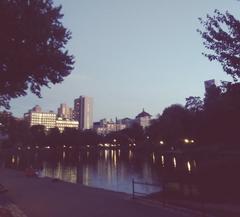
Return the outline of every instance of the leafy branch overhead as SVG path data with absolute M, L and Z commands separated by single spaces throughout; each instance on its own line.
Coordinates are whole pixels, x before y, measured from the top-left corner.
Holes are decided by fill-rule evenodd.
M 71 33 L 64 27 L 60 21 L 63 16 L 61 12 L 61 6 L 55 7 L 52 0 L 0 0 L 0 25 L 1 27 L 0 36 L 0 105 L 9 108 L 9 101 L 13 98 L 26 95 L 28 89 L 41 98 L 41 87 L 62 82 L 64 77 L 70 74 L 74 63 L 73 56 L 69 54 L 65 47 L 68 41 L 71 37 Z
M 231 75 L 235 82 L 239 80 L 240 74 L 240 21 L 236 19 L 233 15 L 228 12 L 222 13 L 215 9 L 213 16 L 207 15 L 206 20 L 199 18 L 201 23 L 205 29 L 204 31 L 198 29 L 197 31 L 199 32 L 204 40 L 203 45 L 208 49 L 214 51 L 208 54 L 204 53 L 204 54 L 210 61 L 215 60 L 221 63 L 223 69 L 227 74 Z

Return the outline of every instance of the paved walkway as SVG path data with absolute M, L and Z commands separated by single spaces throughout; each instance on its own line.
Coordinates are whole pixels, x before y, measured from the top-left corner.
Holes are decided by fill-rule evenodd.
M 5 193 L 1 193 L 0 196 L 0 217 L 27 217 L 13 202 L 9 200 L 8 196 L 5 195 Z
M 0 169 L 0 183 L 7 187 L 9 191 L 5 193 L 7 197 L 11 199 L 13 203 L 9 205 L 17 204 L 20 209 L 29 217 L 198 217 L 198 214 L 187 213 L 177 209 L 164 208 L 158 205 L 145 204 L 131 199 L 130 195 L 98 189 L 88 187 L 77 184 L 66 183 L 61 181 L 54 182 L 49 178 L 29 178 L 24 176 L 23 172 L 17 172 L 13 170 Z

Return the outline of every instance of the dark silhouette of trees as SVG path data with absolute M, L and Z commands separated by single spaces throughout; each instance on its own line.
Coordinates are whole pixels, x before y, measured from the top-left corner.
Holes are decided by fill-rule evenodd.
M 97 133 L 95 131 L 91 130 L 85 130 L 81 132 L 80 142 L 81 146 L 85 147 L 88 146 L 93 147 L 97 147 L 98 143 L 99 145 L 100 140 L 101 140 L 99 135 L 97 135 Z
M 0 40 L 0 105 L 9 109 L 9 101 L 13 98 L 26 95 L 28 89 L 41 98 L 41 87 L 62 82 L 64 77 L 70 74 L 73 67 L 73 56 L 69 55 L 65 47 L 68 41 L 71 37 L 71 33 L 64 27 L 60 21 L 63 16 L 61 12 L 61 6 L 55 7 L 52 0 L 0 0 L 0 25 L 1 27 Z
M 14 118 L 11 113 L 6 111 L 2 111 L 1 113 L 0 111 L 0 129 L 1 133 L 6 134 L 10 131 L 9 130 L 10 126 L 14 119 Z
M 162 135 L 167 142 L 172 145 L 176 144 L 176 145 L 182 140 L 191 136 L 191 119 L 190 112 L 182 106 L 177 104 L 173 105 L 172 105 L 164 110 L 160 118 Z
M 62 136 L 59 129 L 57 127 L 49 129 L 48 133 L 47 131 L 46 139 L 46 143 L 49 145 L 51 145 L 51 146 L 56 148 L 60 146 L 62 142 Z
M 78 129 L 70 128 L 65 128 L 62 134 L 62 141 L 63 145 L 69 146 L 72 145 L 77 146 L 80 141 L 80 131 L 76 130 Z
M 201 98 L 199 97 L 189 96 L 191 97 L 186 98 L 186 101 L 185 108 L 190 111 L 196 113 L 194 112 L 199 112 L 203 110 L 204 108 L 204 104 Z
M 219 144 L 227 144 L 232 145 L 237 144 L 239 139 L 238 132 L 238 124 L 240 120 L 240 84 L 238 83 L 230 84 L 232 83 L 222 84 L 222 85 L 218 87 L 213 87 L 208 90 L 205 96 L 205 108 L 204 113 L 205 125 L 204 129 L 206 132 L 205 137 Z
M 45 144 L 46 132 L 45 127 L 42 125 L 33 125 L 33 127 L 32 125 L 30 129 L 31 137 L 31 145 L 33 146 L 38 145 L 43 146 Z
M 208 49 L 213 52 L 209 54 L 203 54 L 211 61 L 215 60 L 221 63 L 223 69 L 227 74 L 231 75 L 235 82 L 240 78 L 240 55 L 239 57 L 240 49 L 240 21 L 236 19 L 233 15 L 228 12 L 222 13 L 216 9 L 213 16 L 207 15 L 206 19 L 199 18 L 201 23 L 205 29 L 204 31 L 198 30 L 204 40 L 203 45 Z

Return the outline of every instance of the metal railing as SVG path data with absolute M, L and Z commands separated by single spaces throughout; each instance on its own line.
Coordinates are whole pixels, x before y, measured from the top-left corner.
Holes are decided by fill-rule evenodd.
M 163 180 L 161 183 L 153 183 L 134 181 L 136 180 L 132 179 L 132 199 L 139 199 L 139 198 L 148 200 L 149 199 L 143 196 L 145 196 L 149 195 L 149 193 L 136 191 L 136 187 L 137 185 L 141 185 L 148 186 L 157 187 L 161 188 L 161 200 L 159 201 L 164 207 L 168 205 L 179 207 L 183 207 L 184 208 L 186 206 L 180 205 L 182 204 L 177 204 L 170 200 L 169 199 L 167 196 L 166 184 Z M 193 210 L 199 211 L 201 216 L 204 217 L 209 216 L 206 212 L 204 200 L 202 200 L 198 205 L 198 209 L 197 209 L 193 207 L 186 207 L 188 209 Z
M 152 186 L 155 187 L 153 186 L 158 187 L 163 187 L 163 186 L 162 184 L 152 183 L 143 182 L 135 181 L 133 178 L 132 181 L 132 196 L 133 200 L 136 196 L 147 196 L 148 194 L 149 193 L 139 192 L 134 189 L 136 189 L 135 186 L 138 185 Z

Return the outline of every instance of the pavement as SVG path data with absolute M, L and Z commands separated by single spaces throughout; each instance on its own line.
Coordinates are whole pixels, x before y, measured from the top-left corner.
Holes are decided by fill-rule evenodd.
M 0 194 L 0 217 L 27 217 L 12 201 L 8 198 L 9 197 L 5 195 L 5 192 Z
M 201 214 L 187 211 L 187 210 L 176 209 L 169 207 L 164 207 L 158 204 L 151 203 L 147 203 L 143 201 L 135 200 L 131 199 L 131 195 L 123 193 L 115 192 L 94 188 L 84 186 L 79 184 L 75 184 L 58 181 L 54 181 L 49 178 L 26 177 L 23 172 L 0 168 L 0 183 L 8 189 L 8 192 L 0 195 L 0 207 L 9 210 L 13 216 L 2 216 L 0 211 L 0 217 L 81 217 L 160 217 L 198 217 L 202 216 Z

